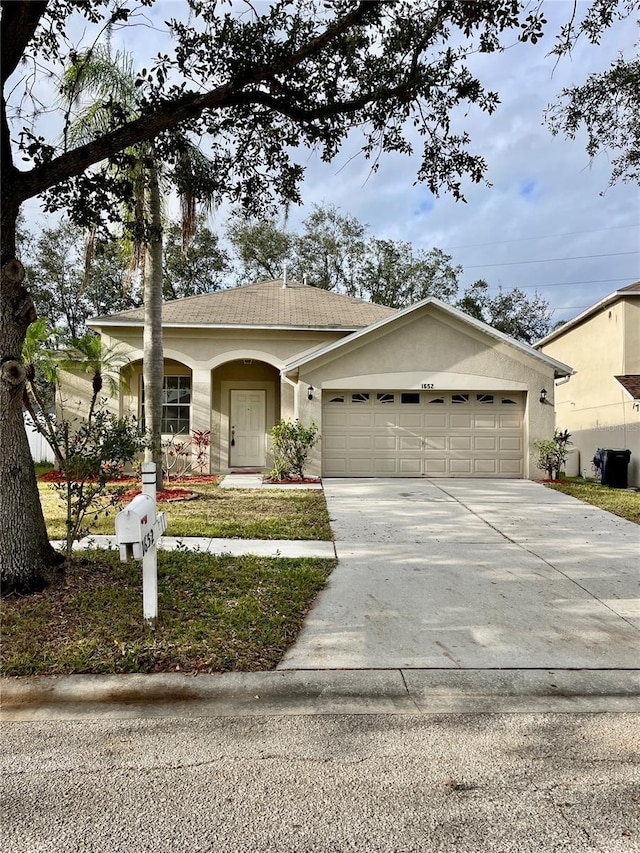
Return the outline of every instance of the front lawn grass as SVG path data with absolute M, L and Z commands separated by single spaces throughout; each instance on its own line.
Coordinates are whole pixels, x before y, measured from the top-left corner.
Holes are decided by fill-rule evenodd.
M 331 540 L 332 536 L 324 495 L 321 490 L 247 489 L 224 489 L 215 484 L 195 484 L 192 490 L 199 496 L 194 500 L 165 503 L 158 506 L 167 514 L 167 535 L 179 537 L 196 536 L 221 538 Z M 65 510 L 55 486 L 49 483 L 39 483 L 39 489 L 50 539 L 61 539 L 65 537 Z M 91 527 L 92 534 L 114 534 L 114 510 L 107 516 L 101 515 Z
M 147 626 L 142 617 L 141 563 L 121 563 L 116 551 L 87 551 L 67 561 L 65 575 L 45 590 L 29 596 L 4 598 L 1 602 L 3 640 L 0 659 L 3 675 L 43 675 L 47 674 L 194 671 L 212 672 L 273 670 L 299 633 L 305 614 L 336 563 L 332 560 L 217 556 L 184 551 L 158 552 L 158 619 L 156 627 Z
M 545 483 L 550 488 L 572 496 L 582 501 L 598 507 L 640 525 L 640 493 L 621 489 L 616 489 L 593 482 L 570 478 L 557 483 Z

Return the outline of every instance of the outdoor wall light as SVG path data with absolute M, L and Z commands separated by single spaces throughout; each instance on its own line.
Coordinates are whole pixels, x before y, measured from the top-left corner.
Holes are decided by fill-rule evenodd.
M 312 400 L 313 398 L 313 393 L 314 389 L 312 385 L 309 385 L 307 389 L 308 400 Z
M 543 388 L 540 392 L 539 402 L 542 404 L 545 404 L 547 400 L 547 393 L 546 389 Z

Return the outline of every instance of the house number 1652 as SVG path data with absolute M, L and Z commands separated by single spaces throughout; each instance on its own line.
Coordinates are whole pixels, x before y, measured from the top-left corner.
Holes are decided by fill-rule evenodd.
M 434 389 L 434 384 L 430 383 L 422 383 L 421 385 L 421 389 L 426 390 L 430 390 Z

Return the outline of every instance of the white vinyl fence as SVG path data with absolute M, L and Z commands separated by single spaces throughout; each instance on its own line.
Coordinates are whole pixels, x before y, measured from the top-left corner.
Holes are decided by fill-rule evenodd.
M 52 450 L 41 434 L 34 430 L 33 422 L 29 414 L 25 412 L 24 415 L 25 427 L 29 442 L 32 457 L 35 462 L 54 462 L 55 458 Z

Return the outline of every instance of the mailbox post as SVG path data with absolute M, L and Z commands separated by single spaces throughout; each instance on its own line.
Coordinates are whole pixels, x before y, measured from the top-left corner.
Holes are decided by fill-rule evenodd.
M 116 526 L 116 540 L 120 550 L 121 561 L 125 562 L 129 559 L 143 559 L 143 617 L 151 623 L 157 619 L 157 542 L 166 530 L 166 517 L 164 513 L 156 514 L 156 463 L 143 463 L 142 468 L 142 493 L 134 498 L 127 507 L 117 514 L 115 522 Z

